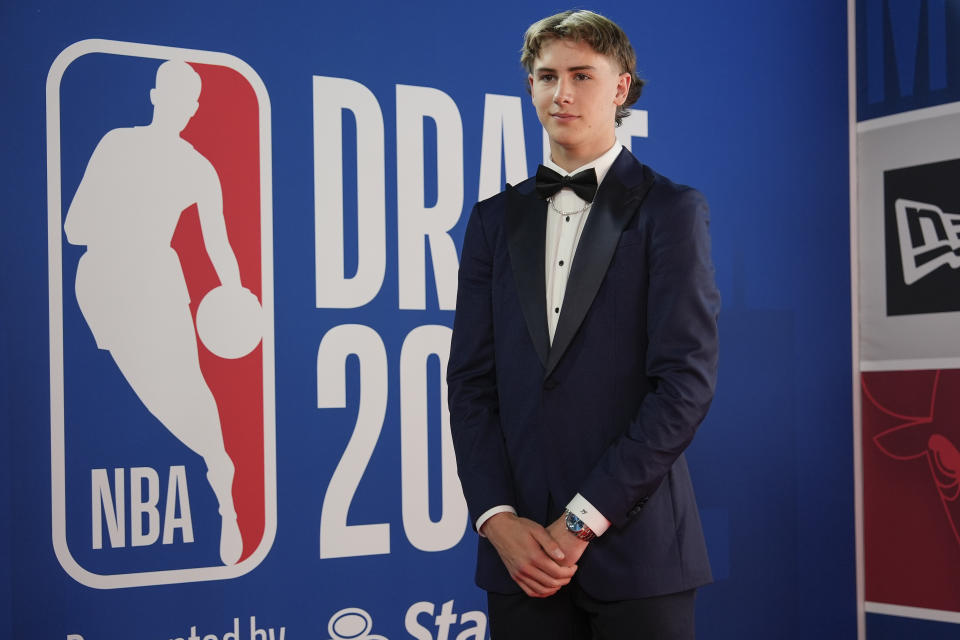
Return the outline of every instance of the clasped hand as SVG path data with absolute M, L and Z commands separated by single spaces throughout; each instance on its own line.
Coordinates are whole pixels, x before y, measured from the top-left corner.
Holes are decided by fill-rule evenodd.
M 531 520 L 507 512 L 494 515 L 483 524 L 482 532 L 494 546 L 512 578 L 528 596 L 542 598 L 551 596 L 568 583 L 577 570 L 577 563 L 588 543 L 580 539 L 567 530 L 562 517 L 553 522 L 546 528 Z

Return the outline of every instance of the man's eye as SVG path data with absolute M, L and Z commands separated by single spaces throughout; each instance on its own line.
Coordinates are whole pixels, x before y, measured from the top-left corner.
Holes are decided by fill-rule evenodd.
M 548 82 L 553 80 L 554 76 L 550 74 L 545 74 L 540 76 L 540 80 L 544 82 Z
M 575 76 L 577 80 L 585 80 L 590 78 L 587 74 L 579 73 Z

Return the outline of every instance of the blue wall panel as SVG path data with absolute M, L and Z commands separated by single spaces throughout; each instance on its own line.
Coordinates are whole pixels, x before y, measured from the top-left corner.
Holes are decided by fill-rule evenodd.
M 121 2 L 4 4 L 0 9 L 4 134 L 0 265 L 6 404 L 3 438 L 11 453 L 7 527 L 12 600 L 5 609 L 17 638 L 187 637 L 191 630 L 224 638 L 237 617 L 242 639 L 254 629 L 285 628 L 286 637 L 326 637 L 334 613 L 355 606 L 372 616 L 372 633 L 396 639 L 416 632 L 439 638 L 444 602 L 455 615 L 484 608 L 482 594 L 472 586 L 474 538 L 468 527 L 456 546 L 441 552 L 420 551 L 410 543 L 402 522 L 400 442 L 400 350 L 408 333 L 423 325 L 451 325 L 453 312 L 439 308 L 433 273 L 427 268 L 425 309 L 398 309 L 396 85 L 429 86 L 451 96 L 463 123 L 463 215 L 451 233 L 458 247 L 478 187 L 484 95 L 496 94 L 521 97 L 528 169 L 533 170 L 542 154 L 540 132 L 517 60 L 523 29 L 557 7 L 543 2 L 495 2 L 476 15 L 456 3 L 167 3 L 150 7 Z M 276 361 L 277 535 L 266 558 L 245 576 L 219 581 L 102 590 L 80 585 L 60 567 L 51 543 L 51 490 L 45 84 L 50 65 L 64 48 L 88 37 L 229 53 L 248 63 L 264 82 L 271 103 Z M 700 638 L 853 637 L 855 616 L 850 370 L 850 332 L 845 7 L 840 3 L 698 3 L 599 3 L 592 8 L 618 21 L 632 38 L 647 86 L 636 108 L 649 111 L 649 138 L 633 138 L 633 151 L 660 173 L 703 190 L 711 204 L 715 264 L 723 298 L 721 376 L 714 407 L 688 453 L 718 580 L 698 595 Z M 373 93 L 383 114 L 386 206 L 386 277 L 374 300 L 356 310 L 315 307 L 313 114 L 312 77 L 353 79 Z M 346 363 L 346 409 L 317 409 L 317 349 L 328 331 L 343 324 L 367 325 L 383 339 L 388 360 L 387 413 L 380 436 L 351 504 L 349 524 L 390 523 L 390 554 L 321 559 L 318 550 L 324 496 L 353 428 L 363 377 L 354 358 Z M 439 369 L 434 358 L 429 365 L 431 516 L 439 519 Z M 356 268 L 355 176 L 345 171 L 347 274 Z M 426 202 L 437 196 L 435 163 L 426 153 Z M 425 632 L 404 623 L 415 603 L 425 603 L 418 618 Z M 450 637 L 469 628 L 469 618 L 452 623 Z M 356 161 L 353 144 L 344 144 L 344 166 Z M 442 134 L 427 127 L 424 136 L 428 150 Z M 355 126 L 347 117 L 343 140 L 353 140 Z

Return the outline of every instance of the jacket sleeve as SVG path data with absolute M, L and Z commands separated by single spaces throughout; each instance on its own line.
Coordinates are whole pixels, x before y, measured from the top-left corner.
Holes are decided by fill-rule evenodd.
M 456 309 L 447 375 L 450 424 L 460 480 L 474 526 L 479 516 L 496 505 L 516 505 L 512 478 L 501 429 L 495 358 L 492 299 L 493 254 L 478 204 L 471 213 L 465 234 L 459 271 Z
M 670 194 L 666 202 L 647 202 L 657 214 L 649 219 L 647 327 L 648 347 L 645 368 L 653 388 L 643 399 L 636 415 L 623 434 L 610 444 L 581 487 L 580 493 L 615 526 L 620 527 L 639 511 L 659 486 L 675 461 L 689 444 L 708 410 L 715 390 L 718 358 L 718 336 L 717 319 L 720 303 L 710 254 L 708 203 L 697 190 L 688 189 Z

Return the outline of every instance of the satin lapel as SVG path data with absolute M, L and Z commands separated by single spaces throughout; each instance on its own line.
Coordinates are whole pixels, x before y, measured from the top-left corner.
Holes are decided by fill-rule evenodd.
M 652 184 L 653 176 L 625 149 L 618 157 L 599 189 L 578 245 L 564 296 L 563 306 L 545 368 L 545 377 L 550 375 L 569 346 L 588 311 L 604 279 L 623 229 L 631 219 L 640 203 Z
M 510 259 L 523 313 L 534 347 L 542 365 L 546 366 L 549 342 L 546 314 L 545 269 L 546 202 L 537 196 L 524 194 L 515 188 L 507 190 L 506 217 L 506 227 Z

